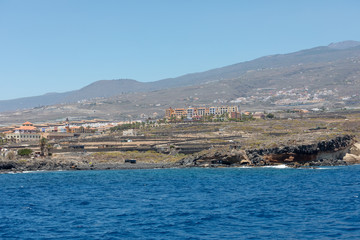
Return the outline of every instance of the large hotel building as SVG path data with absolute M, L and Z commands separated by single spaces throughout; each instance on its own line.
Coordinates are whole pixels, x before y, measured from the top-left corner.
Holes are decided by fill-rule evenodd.
M 215 116 L 219 116 L 227 113 L 229 118 L 239 118 L 240 114 L 239 112 L 239 108 L 236 106 L 222 106 L 220 107 L 200 107 L 194 108 L 196 107 L 182 108 L 174 108 L 176 109 L 171 108 L 171 107 L 165 110 L 165 116 L 167 119 L 176 118 L 180 118 L 184 117 L 188 119 L 201 118 L 205 116 L 209 116 L 211 115 Z

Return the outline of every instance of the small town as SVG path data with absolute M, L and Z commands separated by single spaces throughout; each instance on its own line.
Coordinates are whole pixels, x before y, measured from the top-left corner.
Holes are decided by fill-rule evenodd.
M 310 111 L 303 109 L 293 109 L 285 111 L 259 112 L 253 112 L 242 110 L 237 105 L 225 105 L 221 106 L 170 108 L 164 109 L 163 115 L 157 119 L 136 120 L 119 122 L 102 119 L 82 120 L 69 120 L 71 116 L 62 121 L 42 123 L 32 123 L 28 121 L 20 125 L 13 125 L 0 127 L 0 140 L 1 158 L 5 159 L 38 158 L 51 162 L 60 159 L 82 158 L 88 159 L 99 153 L 105 159 L 115 152 L 119 154 L 117 160 L 123 163 L 128 163 L 128 159 L 137 159 L 137 165 L 148 162 L 165 164 L 177 162 L 189 155 L 218 148 L 229 147 L 247 149 L 275 147 L 304 143 L 312 143 L 324 140 L 329 140 L 333 136 L 353 133 L 353 129 L 357 128 L 357 111 L 343 112 Z M 272 135 L 277 137 L 276 143 L 272 141 Z M 243 162 L 243 164 L 254 164 L 254 162 Z M 147 154 L 152 155 L 145 161 Z M 260 164 L 270 164 L 270 162 L 263 162 Z M 211 165 L 219 164 L 210 161 Z M 311 119 L 311 121 L 303 121 L 303 119 Z M 210 162 L 204 161 L 205 166 Z
M 244 1 L 228 0 L 167 1 L 129 0 L 91 1 L 0 0 L 0 80 L 0 240 L 17 239 L 102 239 L 154 239 L 178 240 L 183 239 L 219 240 L 266 239 L 360 239 L 360 30 L 360 0 L 305 1 Z
M 28 121 L 20 125 L 13 125 L 0 127 L 1 138 L 3 143 L 13 143 L 34 142 L 38 141 L 42 138 L 49 140 L 57 140 L 85 136 L 98 136 L 110 132 L 115 129 L 123 129 L 122 136 L 131 136 L 135 135 L 133 130 L 134 126 L 143 127 L 146 125 L 159 126 L 159 124 L 172 123 L 211 122 L 231 122 L 270 118 L 274 118 L 274 114 L 261 112 L 240 111 L 239 106 L 221 106 L 219 107 L 199 107 L 177 108 L 169 108 L 164 111 L 164 118 L 142 120 L 124 121 L 119 122 L 102 119 L 82 120 L 70 121 L 67 117 L 64 121 L 49 123 L 32 123 Z M 292 109 L 293 112 L 307 113 L 307 110 L 297 109 Z
M 265 119 L 265 117 L 273 117 L 273 115 L 265 115 L 264 113 L 256 112 L 253 113 L 245 111 L 242 114 L 237 106 L 220 106 L 222 107 L 176 108 L 174 109 L 170 108 L 165 110 L 165 117 L 160 119 L 154 119 L 127 121 L 117 122 L 101 119 L 70 121 L 67 117 L 64 121 L 49 123 L 32 123 L 28 121 L 20 125 L 13 125 L 0 127 L 0 137 L 1 143 L 0 148 L 5 156 L 6 152 L 13 148 L 20 148 L 22 145 L 31 144 L 34 149 L 32 156 L 41 156 L 37 148 L 37 143 L 43 139 L 51 143 L 57 148 L 61 148 L 59 142 L 66 142 L 66 140 L 73 141 L 77 139 L 90 138 L 98 138 L 109 134 L 114 131 L 121 130 L 121 136 L 125 138 L 138 136 L 138 128 L 153 127 L 163 125 L 167 123 L 173 123 L 178 124 L 196 122 L 218 122 L 239 121 L 253 119 Z M 92 147 L 105 148 L 103 143 L 99 143 L 99 145 L 94 144 Z M 79 148 L 84 149 L 85 145 Z M 127 139 L 124 141 L 132 141 Z

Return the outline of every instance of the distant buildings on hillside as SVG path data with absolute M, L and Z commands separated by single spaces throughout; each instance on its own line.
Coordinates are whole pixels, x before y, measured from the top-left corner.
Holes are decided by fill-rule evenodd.
M 232 118 L 237 119 L 241 117 L 241 115 L 237 106 L 223 106 L 219 107 L 200 107 L 178 108 L 174 108 L 176 109 L 171 108 L 171 107 L 165 110 L 165 118 L 170 119 L 181 119 L 198 120 L 207 116 L 225 116 L 229 118 Z

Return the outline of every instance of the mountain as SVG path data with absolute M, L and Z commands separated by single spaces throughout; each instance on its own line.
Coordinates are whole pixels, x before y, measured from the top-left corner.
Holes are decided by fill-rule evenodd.
M 348 41 L 339 42 L 335 43 L 332 43 L 328 45 L 329 48 L 338 49 L 344 49 L 360 46 L 360 42 L 356 41 L 355 41 L 348 40 Z
M 65 96 L 63 101 L 68 102 L 73 102 L 85 99 L 102 98 L 106 98 L 122 94 L 134 92 L 141 92 L 153 90 L 151 84 L 139 82 L 135 80 L 129 79 L 122 79 L 118 80 L 103 80 L 97 81 L 79 90 L 73 92 Z
M 270 88 L 299 87 L 310 86 L 314 89 L 328 86 L 332 88 L 350 93 L 356 92 L 358 85 L 359 64 L 360 52 L 360 42 L 354 41 L 345 41 L 337 43 L 332 43 L 327 46 L 317 47 L 292 53 L 267 56 L 253 60 L 198 73 L 187 74 L 176 78 L 170 78 L 148 83 L 144 83 L 129 79 L 111 80 L 103 80 L 95 82 L 81 89 L 63 93 L 51 93 L 40 96 L 0 101 L 0 111 L 10 111 L 56 104 L 65 104 L 75 103 L 82 100 L 88 100 L 102 98 L 126 98 L 130 95 L 134 98 L 140 98 L 141 94 L 136 95 L 136 93 L 147 93 L 146 96 L 152 96 L 151 100 L 155 99 L 159 102 L 172 102 L 174 91 L 185 99 L 190 98 L 186 94 L 195 93 L 190 97 L 203 99 L 203 105 L 208 101 L 214 101 L 212 92 L 216 89 L 223 94 L 217 94 L 219 98 L 226 101 L 250 94 L 257 88 Z M 194 104 L 190 101 L 178 101 L 182 104 Z M 355 85 L 348 91 L 349 84 Z M 165 100 L 165 96 L 170 98 Z
M 119 80 L 103 80 L 97 81 L 85 87 L 78 90 L 61 93 L 50 93 L 43 95 L 39 96 L 22 98 L 9 100 L 4 100 L 0 101 L 0 111 L 7 111 L 24 109 L 36 107 L 40 107 L 46 105 L 52 105 L 62 103 L 71 103 L 76 102 L 82 100 L 87 100 L 97 98 L 105 98 L 126 93 L 133 92 L 140 92 L 152 90 L 153 88 L 150 84 L 146 83 L 142 83 L 135 80 L 127 79 L 121 79 Z

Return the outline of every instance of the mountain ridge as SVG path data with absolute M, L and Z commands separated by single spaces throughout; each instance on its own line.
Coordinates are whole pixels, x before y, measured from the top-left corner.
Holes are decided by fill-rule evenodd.
M 152 82 L 141 82 L 131 79 L 105 80 L 96 81 L 80 89 L 62 93 L 48 93 L 44 95 L 0 101 L 0 112 L 18 110 L 57 104 L 72 103 L 84 100 L 89 100 L 99 98 L 109 98 L 123 94 L 147 92 L 183 87 L 192 86 L 215 82 L 240 78 L 249 72 L 263 69 L 284 68 L 289 68 L 294 65 L 303 64 L 314 64 L 334 61 L 354 57 L 358 57 L 360 52 L 360 42 L 354 41 L 345 41 L 337 43 L 331 43 L 327 46 L 316 47 L 285 54 L 276 54 L 262 57 L 251 60 L 209 70 L 201 72 L 185 74 L 175 78 L 168 78 Z

